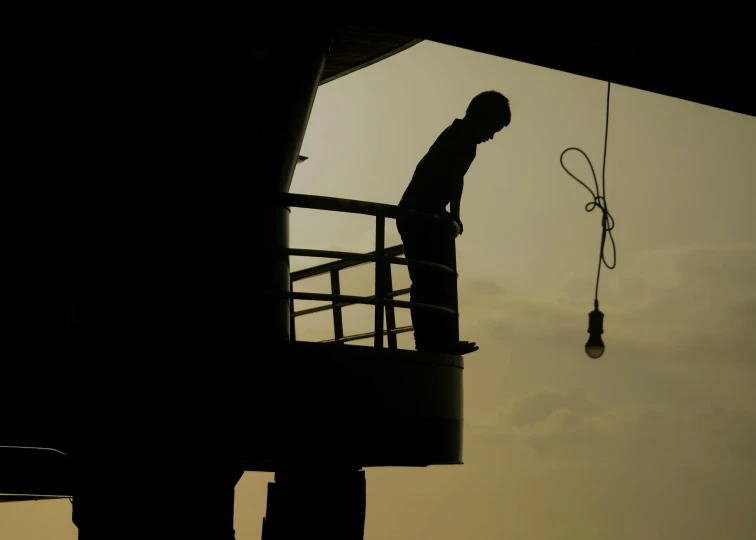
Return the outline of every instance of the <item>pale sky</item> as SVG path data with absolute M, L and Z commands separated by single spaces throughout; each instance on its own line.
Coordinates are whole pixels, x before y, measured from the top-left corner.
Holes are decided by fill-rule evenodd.
M 601 308 L 605 315 L 605 356 L 593 361 L 583 353 L 600 240 L 600 214 L 583 211 L 590 195 L 561 169 L 558 157 L 567 146 L 583 148 L 600 174 L 603 147 L 606 83 L 425 41 L 397 56 L 320 87 L 301 153 L 311 158 L 297 168 L 291 191 L 397 204 L 415 166 L 442 130 L 462 115 L 471 97 L 492 88 L 511 98 L 512 124 L 479 149 L 466 178 L 461 212 L 466 232 L 457 241 L 462 339 L 478 341 L 481 351 L 465 357 L 465 465 L 420 469 L 368 469 L 367 540 L 433 539 L 582 540 L 740 540 L 756 536 L 756 288 L 756 118 L 619 86 L 612 86 L 606 196 L 617 223 L 618 267 L 602 273 Z M 373 249 L 374 227 L 370 217 L 293 209 L 290 246 L 367 252 Z M 0 538 L 19 540 L 75 540 L 68 500 L 0 504 Z M 236 526 L 238 540 L 259 539 L 269 474 L 247 472 L 237 487 Z M 372 294 L 372 268 L 365 267 L 343 274 L 342 294 Z M 299 320 L 298 337 L 315 340 L 330 337 L 330 314 Z M 371 331 L 370 307 L 350 307 L 345 332 Z M 591 182 L 589 169 L 577 154 L 567 157 L 579 177 Z M 409 284 L 405 268 L 394 269 L 396 289 Z M 326 291 L 327 282 L 314 280 L 298 290 Z M 400 243 L 393 221 L 388 223 L 387 245 Z M 296 259 L 295 268 L 324 261 Z M 411 347 L 410 334 L 401 336 L 400 346 Z M 398 323 L 407 325 L 408 313 L 401 312 Z

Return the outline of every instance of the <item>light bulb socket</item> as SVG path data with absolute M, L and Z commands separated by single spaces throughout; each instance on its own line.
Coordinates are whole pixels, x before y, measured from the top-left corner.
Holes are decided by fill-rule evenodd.
M 601 335 L 603 334 L 603 322 L 604 314 L 598 310 L 598 303 L 596 300 L 594 304 L 595 309 L 589 313 L 589 329 L 588 327 L 589 338 L 585 346 L 586 354 L 591 358 L 595 359 L 600 357 L 603 355 L 605 348 Z
M 589 314 L 589 326 L 587 332 L 592 335 L 597 334 L 603 334 L 603 324 L 604 314 L 596 308 L 591 312 Z

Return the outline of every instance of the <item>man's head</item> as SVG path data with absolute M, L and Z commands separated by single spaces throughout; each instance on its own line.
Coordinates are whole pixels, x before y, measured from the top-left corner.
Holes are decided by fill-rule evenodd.
M 511 123 L 511 113 L 508 99 L 497 91 L 486 91 L 474 97 L 467 108 L 465 120 L 477 145 L 493 138 L 496 133 Z

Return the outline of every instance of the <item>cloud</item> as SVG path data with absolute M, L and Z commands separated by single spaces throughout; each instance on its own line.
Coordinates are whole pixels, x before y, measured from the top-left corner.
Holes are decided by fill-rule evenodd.
M 607 407 L 580 389 L 573 388 L 565 391 L 543 391 L 516 399 L 499 414 L 499 422 L 469 423 L 466 435 L 477 444 L 528 448 L 543 457 L 564 459 L 595 460 L 604 463 L 634 462 L 645 467 L 651 467 L 663 464 L 699 467 L 717 461 L 734 466 L 739 462 L 756 460 L 756 411 L 742 408 L 727 409 L 717 404 L 710 405 L 708 409 L 667 409 L 637 405 L 618 405 Z
M 756 333 L 750 330 L 756 326 L 756 245 L 734 245 L 730 246 L 697 246 L 649 252 L 628 263 L 617 274 L 605 272 L 600 293 L 601 309 L 605 313 L 604 340 L 613 351 L 688 362 L 756 362 Z M 499 343 L 528 339 L 542 346 L 580 345 L 584 339 L 590 302 L 585 301 L 592 292 L 591 279 L 581 276 L 570 276 L 552 302 L 525 298 L 514 289 L 505 295 L 463 296 L 471 293 L 460 289 L 460 305 L 464 307 L 464 316 L 474 318 L 470 323 Z M 496 284 L 504 290 L 506 284 Z
M 494 281 L 489 279 L 481 279 L 477 278 L 469 279 L 460 278 L 458 292 L 460 299 L 465 301 L 474 300 L 479 300 L 494 297 L 498 298 L 503 296 L 507 293 L 506 289 Z
M 562 428 L 546 435 L 541 435 L 530 437 L 527 444 L 541 456 L 547 456 L 568 459 L 593 459 L 598 462 L 603 461 L 614 452 L 617 443 L 615 434 L 600 427 L 592 425 L 585 425 L 581 423 L 576 425 L 563 424 Z
M 706 246 L 693 247 L 680 253 L 676 260 L 676 267 L 681 278 L 681 284 L 709 290 L 719 290 L 723 289 L 734 292 L 739 295 L 744 291 L 756 292 L 756 246 L 745 244 L 744 245 Z
M 756 412 L 745 409 L 728 410 L 718 404 L 712 403 L 709 410 L 698 414 L 694 425 L 702 446 L 709 455 L 720 456 L 727 454 L 739 460 L 756 460 Z
M 730 442 L 727 446 L 731 454 L 735 457 L 739 459 L 756 461 L 756 431 L 754 431 L 741 438 Z
M 558 411 L 566 411 L 570 413 L 569 425 L 579 424 L 583 418 L 599 412 L 601 408 L 582 391 L 578 389 L 570 389 L 564 392 L 541 392 L 522 399 L 515 403 L 513 410 L 509 417 L 509 421 L 518 428 L 543 421 Z

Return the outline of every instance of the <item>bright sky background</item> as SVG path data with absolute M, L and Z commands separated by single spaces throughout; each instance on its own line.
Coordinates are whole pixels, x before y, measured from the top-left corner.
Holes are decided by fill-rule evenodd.
M 482 350 L 465 358 L 465 466 L 418 469 L 369 469 L 366 539 L 663 540 L 743 540 L 756 537 L 756 241 L 756 118 L 623 87 L 612 86 L 606 196 L 615 219 L 619 261 L 616 270 L 603 272 L 600 300 L 605 316 L 605 356 L 590 361 L 583 352 L 600 240 L 600 214 L 583 211 L 589 194 L 561 169 L 558 155 L 570 145 L 584 149 L 600 174 L 603 145 L 606 83 L 428 42 L 424 42 L 394 57 L 320 88 L 302 150 L 310 159 L 297 167 L 291 191 L 396 204 L 420 159 L 443 129 L 462 115 L 472 96 L 493 88 L 510 97 L 513 123 L 479 150 L 467 176 L 461 211 L 466 233 L 457 240 L 462 338 L 479 342 Z M 291 222 L 291 247 L 371 251 L 375 227 L 368 217 L 294 209 Z M 17 540 L 76 539 L 68 501 L 0 504 L 0 538 Z M 236 526 L 238 540 L 259 539 L 269 474 L 246 473 L 237 487 Z M 372 268 L 365 267 L 343 274 L 342 294 L 371 294 Z M 330 315 L 300 321 L 298 338 L 329 338 Z M 349 307 L 346 333 L 370 331 L 370 308 Z M 567 161 L 582 179 L 591 180 L 588 166 L 575 153 Z M 405 268 L 394 269 L 396 289 L 408 284 Z M 326 281 L 313 281 L 300 290 L 325 291 Z M 394 226 L 390 221 L 386 244 L 400 243 Z M 322 261 L 291 261 L 296 268 Z M 399 343 L 411 347 L 409 333 Z

